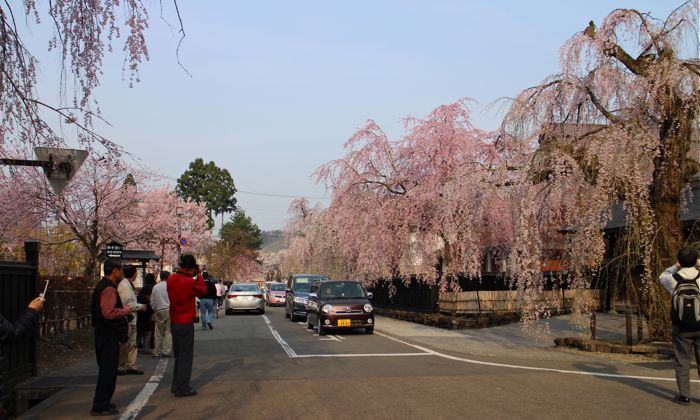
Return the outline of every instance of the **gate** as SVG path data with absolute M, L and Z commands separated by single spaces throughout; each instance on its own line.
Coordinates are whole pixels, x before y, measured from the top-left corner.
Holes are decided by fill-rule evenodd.
M 25 242 L 25 248 L 26 262 L 14 262 L 0 261 L 0 314 L 12 323 L 26 310 L 28 303 L 38 295 L 36 289 L 36 282 L 38 258 L 38 242 Z M 17 343 L 6 345 L 0 345 L 0 363 L 2 368 L 0 372 L 0 402 L 6 401 L 11 394 L 15 385 L 36 373 L 36 345 L 38 327 L 32 337 L 26 337 Z

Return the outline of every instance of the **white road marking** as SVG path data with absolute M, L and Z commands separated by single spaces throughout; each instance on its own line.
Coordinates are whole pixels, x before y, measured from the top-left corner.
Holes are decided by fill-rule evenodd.
M 167 367 L 168 359 L 166 358 L 160 358 L 153 375 L 135 398 L 130 404 L 120 418 L 120 420 L 126 420 L 135 419 L 148 401 L 157 388 L 165 373 Z
M 395 338 L 377 331 L 374 333 L 397 342 L 417 349 L 435 356 L 451 360 L 473 364 L 498 367 L 502 367 L 516 369 L 537 371 L 570 374 L 599 377 L 626 379 L 633 379 L 659 381 L 670 381 L 675 382 L 676 378 L 669 378 L 642 376 L 615 374 L 598 372 L 584 371 L 577 371 L 549 368 L 518 365 L 498 363 L 462 358 L 445 354 Z M 693 383 L 700 383 L 700 380 L 692 380 Z
M 341 340 L 345 340 L 346 338 L 342 336 L 334 335 L 332 336 Z
M 294 358 L 340 358 L 363 357 L 392 357 L 415 356 L 435 356 L 430 353 L 378 353 L 376 354 L 318 354 L 302 355 L 298 355 Z
M 290 358 L 295 358 L 297 355 L 293 349 L 289 345 L 280 335 L 277 331 L 272 325 L 271 321 L 269 319 L 266 315 L 261 315 L 270 330 L 273 336 Z

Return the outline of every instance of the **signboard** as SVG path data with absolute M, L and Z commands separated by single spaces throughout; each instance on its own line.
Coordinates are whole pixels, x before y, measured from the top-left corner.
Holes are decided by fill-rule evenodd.
M 105 255 L 109 258 L 122 258 L 124 249 L 123 245 L 115 241 L 113 241 L 106 245 L 105 251 Z
M 44 172 L 55 193 L 59 196 L 63 190 L 73 176 L 77 171 L 88 156 L 88 152 L 84 150 L 55 148 L 35 147 L 35 154 L 40 161 L 49 162 L 51 164 L 43 166 Z

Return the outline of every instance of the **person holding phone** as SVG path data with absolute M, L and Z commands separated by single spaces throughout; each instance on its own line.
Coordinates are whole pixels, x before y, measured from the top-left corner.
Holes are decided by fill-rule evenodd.
M 111 401 L 116 385 L 119 356 L 119 343 L 127 341 L 129 331 L 127 317 L 135 311 L 135 306 L 123 305 L 116 287 L 123 278 L 122 264 L 118 259 L 108 258 L 104 263 L 104 276 L 95 287 L 92 297 L 91 309 L 95 339 L 95 351 L 99 371 L 95 391 L 91 413 L 93 416 L 114 415 L 120 413 Z
M 30 302 L 27 309 L 24 314 L 13 323 L 0 315 L 0 344 L 11 344 L 31 335 L 40 318 L 40 313 L 43 311 L 45 299 L 41 295 Z

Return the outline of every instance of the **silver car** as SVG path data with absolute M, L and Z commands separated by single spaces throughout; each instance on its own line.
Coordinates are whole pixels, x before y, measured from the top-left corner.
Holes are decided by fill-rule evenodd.
M 224 303 L 225 312 L 227 315 L 232 314 L 236 311 L 256 311 L 261 314 L 265 314 L 265 301 L 263 297 L 263 293 L 258 285 L 254 283 L 238 283 L 232 285 L 228 291 Z

